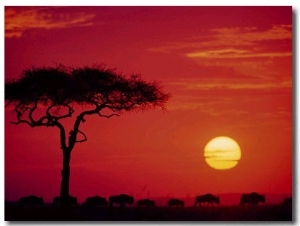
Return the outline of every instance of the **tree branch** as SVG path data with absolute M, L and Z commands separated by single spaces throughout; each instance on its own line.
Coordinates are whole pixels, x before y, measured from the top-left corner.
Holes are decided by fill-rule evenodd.
M 33 112 L 37 109 L 37 103 L 34 103 L 34 106 L 30 108 L 28 108 L 29 110 L 28 118 L 30 119 L 32 125 L 38 124 L 36 123 L 38 122 L 34 120 L 32 114 L 33 116 Z
M 62 149 L 65 150 L 66 148 L 66 139 L 65 130 L 62 124 L 57 121 L 62 118 L 69 117 L 69 115 L 73 113 L 73 109 L 69 106 L 69 113 L 60 117 L 61 116 L 56 117 L 51 115 L 49 111 L 51 107 L 55 106 L 51 104 L 51 106 L 47 108 L 47 116 L 43 116 L 38 119 L 39 120 L 34 120 L 33 116 L 34 112 L 37 108 L 37 103 L 36 103 L 31 107 L 26 106 L 22 106 L 23 102 L 20 102 L 15 108 L 14 110 L 17 114 L 17 122 L 10 122 L 17 125 L 21 123 L 23 123 L 27 124 L 31 127 L 40 126 L 49 126 L 53 127 L 56 126 L 59 128 L 60 132 L 60 141 Z M 22 117 L 26 111 L 28 111 L 29 109 L 28 118 L 29 120 L 22 119 Z M 22 107 L 22 109 L 21 110 L 18 108 Z M 45 122 L 43 121 L 48 120 Z
M 78 130 L 78 133 L 82 134 L 84 137 L 82 140 L 77 140 L 74 142 L 78 142 L 81 143 L 87 141 L 87 137 L 86 136 L 82 131 Z
M 120 116 L 120 115 L 115 113 L 108 115 L 104 115 L 99 112 L 98 111 L 98 115 L 101 117 L 104 117 L 109 118 L 113 116 Z
M 16 122 L 10 122 L 13 124 L 17 125 L 23 123 L 27 124 L 31 127 L 33 127 L 33 126 L 29 121 L 18 119 L 18 121 Z
M 15 106 L 14 111 L 15 111 L 17 115 L 17 120 L 19 121 L 15 122 L 10 122 L 13 124 L 17 125 L 23 123 L 27 124 L 32 127 L 34 126 L 32 124 L 31 121 L 26 120 L 22 119 L 22 117 L 24 113 L 28 108 L 24 108 L 23 110 L 19 110 L 19 108 L 22 104 L 22 102 L 21 102 Z
M 67 113 L 64 115 L 59 116 L 55 116 L 50 113 L 50 110 L 54 107 L 58 105 L 55 104 L 53 104 L 49 106 L 46 111 L 47 116 L 48 116 L 56 120 L 57 121 L 64 118 L 71 117 L 74 112 L 73 108 L 70 105 L 66 104 L 59 105 L 58 108 L 59 108 L 63 106 L 68 108 L 68 113 Z
M 95 102 L 95 109 L 82 112 L 78 115 L 75 121 L 73 129 L 70 134 L 69 141 L 69 149 L 72 150 L 74 146 L 77 141 L 76 138 L 77 138 L 77 134 L 79 131 L 80 123 L 85 121 L 84 117 L 87 115 L 98 114 L 102 109 L 106 107 L 106 105 L 107 104 L 103 103 L 99 105 Z

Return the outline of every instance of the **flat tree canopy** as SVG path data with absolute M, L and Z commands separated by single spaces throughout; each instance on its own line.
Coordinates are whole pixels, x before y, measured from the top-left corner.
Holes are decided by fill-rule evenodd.
M 39 103 L 56 106 L 61 105 L 67 105 L 73 103 L 81 105 L 94 105 L 103 108 L 108 108 L 115 111 L 128 110 L 132 110 L 136 108 L 145 108 L 159 106 L 162 108 L 171 95 L 163 93 L 161 88 L 157 82 L 144 82 L 139 75 L 132 75 L 127 78 L 121 74 L 117 74 L 115 70 L 107 69 L 102 66 L 98 66 L 78 68 L 69 68 L 62 66 L 57 67 L 52 67 L 34 68 L 24 71 L 21 78 L 17 80 L 11 81 L 5 83 L 5 100 L 16 104 L 20 108 Z

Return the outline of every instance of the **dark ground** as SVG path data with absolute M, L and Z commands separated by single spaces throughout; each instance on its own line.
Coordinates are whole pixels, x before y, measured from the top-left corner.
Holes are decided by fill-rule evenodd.
M 86 208 L 81 206 L 65 209 L 58 207 L 54 207 L 50 205 L 46 205 L 41 207 L 24 207 L 22 208 L 15 205 L 5 205 L 5 221 L 292 221 L 292 206 L 272 205 L 250 206 L 235 206 L 195 207 L 128 207 L 124 208 L 114 207 L 102 207 Z

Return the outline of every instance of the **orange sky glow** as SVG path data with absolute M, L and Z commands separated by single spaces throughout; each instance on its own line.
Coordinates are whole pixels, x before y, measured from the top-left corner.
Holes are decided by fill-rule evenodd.
M 256 191 L 262 193 L 292 193 L 292 18 L 292 7 L 114 7 L 5 7 L 5 81 L 20 77 L 23 70 L 36 66 L 54 66 L 60 63 L 67 66 L 82 66 L 102 63 L 125 74 L 140 73 L 144 80 L 157 80 L 164 86 L 164 90 L 172 95 L 164 110 L 158 109 L 139 112 L 124 113 L 121 117 L 104 118 L 94 115 L 87 118 L 81 129 L 87 136 L 88 141 L 76 145 L 71 157 L 70 194 L 77 197 L 81 203 L 88 196 L 98 195 L 106 197 L 120 193 L 126 193 L 139 197 L 152 197 L 163 196 L 186 197 L 208 192 L 218 194 Z M 59 195 L 62 163 L 62 154 L 59 143 L 58 129 L 42 127 L 32 129 L 27 125 L 14 125 L 15 115 L 11 108 L 5 108 L 5 199 L 16 200 L 20 197 L 32 194 L 43 196 L 46 201 L 51 201 L 53 197 Z M 236 167 L 228 170 L 216 170 L 208 166 L 203 153 L 205 145 L 216 136 L 229 136 L 239 143 L 242 155 Z M 69 129 L 73 120 L 66 120 L 65 125 Z

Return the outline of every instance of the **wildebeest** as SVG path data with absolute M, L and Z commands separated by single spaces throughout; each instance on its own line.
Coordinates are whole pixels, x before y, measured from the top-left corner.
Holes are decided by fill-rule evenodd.
M 243 194 L 240 199 L 240 205 L 248 204 L 257 205 L 259 204 L 259 202 L 265 203 L 265 196 L 257 193 L 255 192 L 254 192 L 247 194 Z
M 182 206 L 183 207 L 184 205 L 184 201 L 174 198 L 172 198 L 168 201 L 168 205 L 169 207 L 174 206 Z
M 108 204 L 107 200 L 106 199 L 106 198 L 98 196 L 98 195 L 95 196 L 86 198 L 85 203 L 84 201 L 83 206 L 91 207 L 102 206 L 107 206 Z
M 134 203 L 134 199 L 133 196 L 130 196 L 126 194 L 119 194 L 121 195 L 117 195 L 111 196 L 109 198 L 109 206 L 113 206 L 114 203 L 120 205 L 120 207 L 125 207 L 126 204 L 132 204 Z
M 140 206 L 138 207 L 143 206 L 150 207 L 150 206 L 154 207 L 155 205 L 155 201 L 153 200 L 147 199 L 143 199 L 138 201 L 137 202 L 137 206 Z
M 59 196 L 57 196 L 53 198 L 53 205 L 56 206 L 77 206 L 77 198 L 72 196 L 68 196 L 68 197 L 63 199 Z
M 38 197 L 33 195 L 29 195 L 31 196 L 21 197 L 18 201 L 18 205 L 22 207 L 29 206 L 42 206 L 44 203 L 44 201 L 42 197 Z
M 213 205 L 213 203 L 219 204 L 220 202 L 220 198 L 211 194 L 206 194 L 204 195 L 200 195 L 196 197 L 194 206 L 196 207 L 199 202 L 200 207 L 201 205 L 201 203 L 205 203 L 206 202 L 208 206 L 209 204 Z

